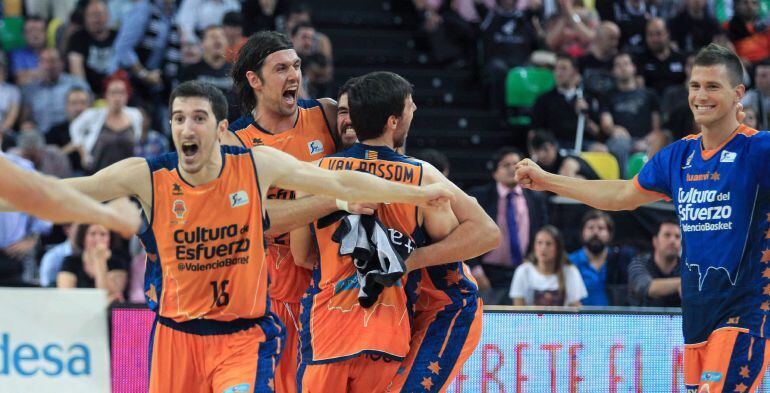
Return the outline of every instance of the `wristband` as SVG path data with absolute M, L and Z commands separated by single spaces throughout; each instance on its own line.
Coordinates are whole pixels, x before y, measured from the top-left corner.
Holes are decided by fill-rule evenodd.
M 348 202 L 343 200 L 337 199 L 336 200 L 336 205 L 339 210 L 343 210 L 344 211 L 349 212 L 348 208 L 349 208 Z

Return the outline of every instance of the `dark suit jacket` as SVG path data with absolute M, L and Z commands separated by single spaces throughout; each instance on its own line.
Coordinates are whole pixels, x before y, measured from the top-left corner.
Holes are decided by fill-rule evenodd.
M 530 237 L 530 247 L 528 248 L 530 251 L 537 230 L 548 223 L 546 197 L 545 193 L 524 189 L 523 194 L 529 211 Z M 498 196 L 496 183 L 495 182 L 486 185 L 473 188 L 468 191 L 469 195 L 475 197 L 480 205 L 492 219 L 496 221 L 498 210 Z M 475 266 L 481 263 L 482 255 L 466 262 L 471 266 Z M 510 279 L 507 284 L 510 285 Z M 504 238 L 503 241 L 508 241 Z

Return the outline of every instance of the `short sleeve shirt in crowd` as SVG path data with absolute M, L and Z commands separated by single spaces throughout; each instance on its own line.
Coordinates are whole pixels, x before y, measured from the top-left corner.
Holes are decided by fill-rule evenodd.
M 509 294 L 510 298 L 523 298 L 526 305 L 549 306 L 562 306 L 572 304 L 579 301 L 587 296 L 587 292 L 579 271 L 574 265 L 567 265 L 563 267 L 566 290 L 560 294 L 558 276 L 554 274 L 544 275 L 539 272 L 533 263 L 526 262 L 520 265 L 515 271 Z
M 180 70 L 178 77 L 180 83 L 191 80 L 195 80 L 201 82 L 205 82 L 213 85 L 221 90 L 228 100 L 228 106 L 229 110 L 228 119 L 234 119 L 238 117 L 238 103 L 236 97 L 233 92 L 233 80 L 230 74 L 232 68 L 231 64 L 227 63 L 222 67 L 217 70 L 204 61 L 202 59 L 200 62 L 187 66 L 183 66 Z
M 644 78 L 646 86 L 652 88 L 660 97 L 667 87 L 684 84 L 686 77 L 685 71 L 686 57 L 680 53 L 672 50 L 669 57 L 662 61 L 648 50 L 643 53 L 636 58 L 636 63 L 637 73 Z
M 107 75 L 108 71 L 113 55 L 113 43 L 117 34 L 115 31 L 110 31 L 108 37 L 104 40 L 100 41 L 95 39 L 90 33 L 83 29 L 73 34 L 70 39 L 69 44 L 69 51 L 80 54 L 83 58 L 84 65 L 87 81 L 93 91 L 101 95 L 103 91 L 103 82 Z
M 77 279 L 76 288 L 95 288 L 95 279 L 86 273 L 83 266 L 82 254 L 78 254 L 65 257 L 60 271 L 65 272 L 69 272 L 75 275 Z M 127 271 L 127 261 L 117 256 L 113 256 L 107 260 L 107 267 L 108 271 L 120 270 Z
M 770 309 L 770 166 L 770 133 L 757 131 L 741 124 L 721 146 L 712 150 L 702 150 L 702 135 L 691 135 L 664 148 L 646 164 L 634 182 L 641 191 L 656 193 L 662 197 L 671 198 L 678 214 L 682 231 L 682 289 L 683 325 L 685 344 L 704 342 L 712 331 L 725 327 L 747 329 L 751 335 L 766 337 L 770 331 L 770 325 L 767 320 Z
M 628 91 L 613 90 L 606 98 L 605 110 L 609 111 L 613 118 L 615 124 L 625 127 L 629 132 L 633 138 L 644 138 L 652 129 L 652 113 L 660 111 L 658 98 L 652 90 L 645 88 L 639 88 L 634 90 Z
M 613 57 L 603 61 L 595 57 L 594 53 L 589 53 L 583 56 L 578 59 L 578 66 L 581 73 L 584 87 L 589 91 L 595 94 L 602 96 L 611 91 L 615 86 L 614 78 L 612 75 L 612 69 L 614 64 Z

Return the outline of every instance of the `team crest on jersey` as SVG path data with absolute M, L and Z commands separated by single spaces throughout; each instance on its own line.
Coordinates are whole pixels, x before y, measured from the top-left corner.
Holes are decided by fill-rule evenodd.
M 308 143 L 308 145 L 309 153 L 312 155 L 322 153 L 324 152 L 324 148 L 322 142 L 319 140 L 314 140 Z
M 253 138 L 252 141 L 253 145 L 258 146 L 263 145 L 263 141 L 259 138 Z
M 183 194 L 181 186 L 177 183 L 174 183 L 172 187 L 172 195 L 178 196 Z
M 186 215 L 187 210 L 186 206 L 183 200 L 175 200 L 173 204 L 173 208 L 172 209 L 177 219 L 181 220 L 184 219 L 185 213 Z
M 728 151 L 727 150 L 723 150 L 720 157 L 720 162 L 729 163 L 734 162 L 737 156 L 737 153 Z
M 229 195 L 230 207 L 233 208 L 245 205 L 249 203 L 248 195 L 245 191 L 241 190 L 241 191 L 236 192 Z

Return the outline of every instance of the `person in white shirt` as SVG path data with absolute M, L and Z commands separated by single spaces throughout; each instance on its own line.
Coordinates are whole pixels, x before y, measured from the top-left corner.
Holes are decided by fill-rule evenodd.
M 587 291 L 577 268 L 569 262 L 564 246 L 564 240 L 559 230 L 555 226 L 547 225 L 537 231 L 532 252 L 526 260 L 515 271 L 509 295 L 515 305 L 560 306 L 571 306 L 576 307 L 581 305 L 581 299 L 587 296 Z

